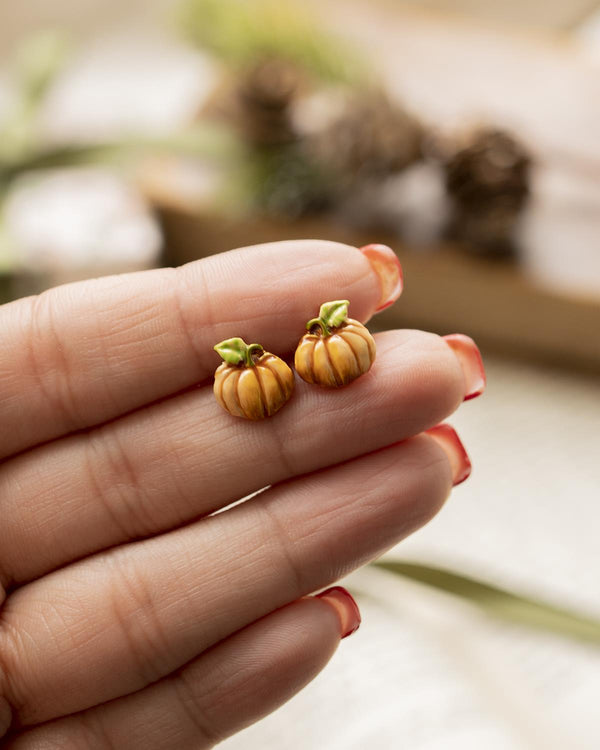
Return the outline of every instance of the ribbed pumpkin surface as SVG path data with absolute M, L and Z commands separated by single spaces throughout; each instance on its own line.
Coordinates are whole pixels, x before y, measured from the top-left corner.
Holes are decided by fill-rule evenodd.
M 294 388 L 294 374 L 285 362 L 271 353 L 265 352 L 257 361 L 254 367 L 235 366 L 224 362 L 215 371 L 214 392 L 218 403 L 232 415 L 253 420 L 259 420 L 274 414 L 289 400 Z
M 303 336 L 297 348 L 295 356 L 295 367 L 299 375 L 307 382 L 328 387 L 338 387 L 348 384 L 369 370 L 375 358 L 376 352 L 375 341 L 365 326 L 353 319 L 349 320 L 328 336 L 324 337 L 319 333 L 308 333 Z

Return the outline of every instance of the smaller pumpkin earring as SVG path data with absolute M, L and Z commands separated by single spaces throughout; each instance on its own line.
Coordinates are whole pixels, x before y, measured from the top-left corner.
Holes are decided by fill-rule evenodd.
M 262 346 L 255 343 L 248 345 L 240 338 L 232 338 L 216 344 L 214 348 L 224 360 L 215 372 L 214 393 L 217 401 L 224 409 L 234 416 L 254 420 L 260 420 L 276 413 L 291 397 L 294 387 L 294 376 L 292 371 L 282 359 L 264 350 Z
M 375 342 L 368 329 L 359 322 L 348 317 L 349 302 L 345 299 L 325 303 L 321 305 L 318 318 L 310 319 L 306 324 L 307 332 L 300 341 L 295 353 L 295 368 L 301 378 L 307 382 L 328 387 L 338 387 L 348 384 L 369 370 L 375 358 L 376 350 Z

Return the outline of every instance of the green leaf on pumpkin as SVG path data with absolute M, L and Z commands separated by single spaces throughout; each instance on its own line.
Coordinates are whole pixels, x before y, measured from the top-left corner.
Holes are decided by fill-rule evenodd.
M 214 350 L 218 352 L 225 362 L 233 365 L 237 365 L 244 362 L 246 358 L 246 354 L 248 347 L 246 343 L 240 338 L 232 338 L 223 341 L 214 346 Z
M 320 306 L 319 316 L 328 329 L 336 328 L 346 321 L 348 317 L 349 300 L 337 300 L 324 303 Z

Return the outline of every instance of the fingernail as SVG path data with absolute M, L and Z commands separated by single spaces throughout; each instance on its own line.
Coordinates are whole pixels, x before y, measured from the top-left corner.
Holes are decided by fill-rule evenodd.
M 460 484 L 470 476 L 472 467 L 471 462 L 467 453 L 455 430 L 448 424 L 443 423 L 436 426 L 426 431 L 444 450 L 448 458 L 452 470 L 453 486 Z
M 379 279 L 381 294 L 376 313 L 392 305 L 399 298 L 403 288 L 403 272 L 399 259 L 391 248 L 382 244 L 371 244 L 360 248 L 360 252 L 366 257 Z
M 361 621 L 360 611 L 355 601 L 348 591 L 342 587 L 337 586 L 328 589 L 316 595 L 316 598 L 321 598 L 331 605 L 336 612 L 340 620 L 341 634 L 342 639 L 352 634 L 359 628 Z
M 466 382 L 466 393 L 464 400 L 469 400 L 482 394 L 486 385 L 486 377 L 483 362 L 478 348 L 473 340 L 469 337 L 463 334 L 453 334 L 442 337 L 454 352 L 460 363 Z

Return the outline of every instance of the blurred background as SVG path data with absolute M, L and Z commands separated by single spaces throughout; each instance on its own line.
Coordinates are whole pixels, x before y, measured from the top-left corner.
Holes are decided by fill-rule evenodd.
M 344 582 L 359 596 L 364 625 L 317 680 L 278 713 L 223 744 L 225 748 L 292 750 L 387 748 L 508 750 L 600 748 L 600 469 L 600 3 L 595 0 L 413 0 L 129 0 L 29 0 L 0 8 L 0 301 L 6 301 L 75 279 L 181 263 L 237 246 L 298 237 L 335 239 L 357 245 L 380 241 L 396 249 L 405 271 L 405 291 L 399 303 L 374 320 L 372 328 L 419 327 L 443 334 L 460 331 L 477 339 L 489 372 L 487 393 L 452 418 L 473 459 L 474 473 L 429 526 L 385 556 L 386 567 L 369 566 Z

